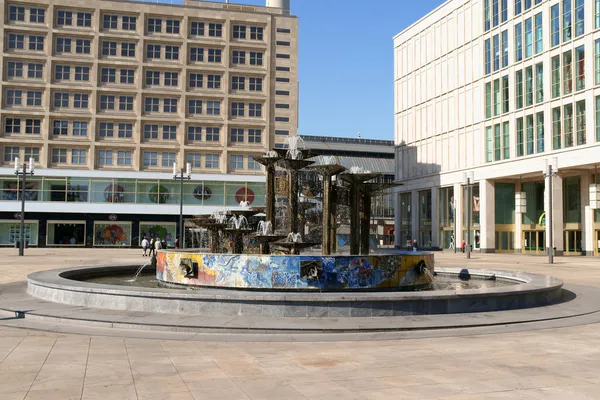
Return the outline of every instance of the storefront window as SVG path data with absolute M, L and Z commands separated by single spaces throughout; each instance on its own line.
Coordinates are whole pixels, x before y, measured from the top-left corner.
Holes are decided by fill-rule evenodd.
M 536 182 L 524 183 L 522 186 L 522 191 L 526 193 L 526 213 L 523 214 L 523 224 L 532 225 L 541 225 L 545 224 L 544 220 L 545 214 L 544 196 L 545 184 L 542 180 L 541 182 Z
M 175 243 L 176 233 L 176 223 L 152 222 L 140 222 L 140 230 L 139 245 L 141 245 L 141 241 L 146 237 L 150 240 L 152 238 L 158 238 L 161 240 L 166 240 L 169 247 L 174 247 Z
M 564 178 L 564 185 L 563 189 L 564 197 L 564 223 L 581 223 L 581 202 L 580 177 L 577 177 Z
M 49 246 L 85 246 L 86 230 L 86 225 L 85 221 L 48 221 L 47 228 L 47 239 L 46 244 Z
M 463 225 L 466 226 L 467 224 L 467 217 L 469 210 L 471 213 L 471 226 L 480 226 L 480 205 L 479 184 L 476 183 L 471 186 L 471 196 L 470 201 L 463 201 Z M 466 186 L 463 186 L 463 199 L 468 200 L 467 190 Z
M 432 245 L 432 194 L 431 190 L 418 192 L 419 200 L 419 234 L 418 243 L 420 247 L 430 248 Z
M 400 225 L 398 229 L 397 235 L 399 236 L 399 242 L 401 247 L 411 247 L 412 237 L 412 193 L 408 192 L 409 193 L 402 193 L 399 195 L 400 215 Z
M 596 223 L 600 223 L 600 209 L 596 209 L 595 212 L 595 221 Z M 600 185 L 600 174 L 596 174 L 595 177 L 595 183 L 598 185 Z M 599 252 L 600 250 L 600 237 L 599 239 Z
M 15 246 L 20 240 L 20 221 L 15 220 L 5 221 L 0 221 L 0 245 L 7 246 Z M 28 246 L 38 246 L 38 221 L 27 221 L 26 219 L 24 229 L 24 238 Z
M 515 206 L 515 185 L 507 183 L 495 183 L 495 224 L 500 224 L 505 225 L 510 224 L 514 224 Z
M 127 247 L 131 246 L 131 240 L 132 226 L 130 222 L 95 222 L 94 227 L 94 246 L 120 246 Z
M 455 225 L 455 209 L 454 188 L 450 187 L 451 188 L 441 188 L 439 191 L 439 220 L 440 242 L 440 247 L 445 248 L 455 248 L 455 237 L 454 233 Z

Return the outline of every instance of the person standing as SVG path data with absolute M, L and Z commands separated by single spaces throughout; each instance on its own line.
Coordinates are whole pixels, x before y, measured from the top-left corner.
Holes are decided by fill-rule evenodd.
M 161 250 L 162 248 L 162 244 L 160 238 L 159 238 L 155 240 L 154 251 L 155 249 L 155 255 L 157 255 L 158 250 Z
M 148 255 L 152 257 L 155 253 L 155 245 L 156 239 L 153 237 L 152 237 L 149 244 L 149 252 L 151 253 Z
M 147 254 L 149 243 L 146 237 L 143 238 L 141 245 L 142 243 L 143 253 L 143 257 L 146 257 L 147 255 Z
M 413 240 L 412 244 L 412 248 L 413 252 L 417 252 L 418 250 L 418 246 L 416 238 L 415 240 Z

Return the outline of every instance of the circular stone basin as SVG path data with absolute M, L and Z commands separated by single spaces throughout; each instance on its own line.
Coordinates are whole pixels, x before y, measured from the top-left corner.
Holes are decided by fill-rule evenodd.
M 562 294 L 562 282 L 552 277 L 499 271 L 471 270 L 456 268 L 436 268 L 437 276 L 463 280 L 476 279 L 494 279 L 516 283 L 512 285 L 477 289 L 410 292 L 389 291 L 345 292 L 328 292 L 324 293 L 306 292 L 256 291 L 207 288 L 198 288 L 189 291 L 158 288 L 127 287 L 92 283 L 84 280 L 106 276 L 122 276 L 126 274 L 132 277 L 140 266 L 109 266 L 105 267 L 75 268 L 37 272 L 28 277 L 28 294 L 44 300 L 65 304 L 104 309 L 205 316 L 299 317 L 304 318 L 326 317 L 330 318 L 351 317 L 371 317 L 446 314 L 510 310 L 550 305 L 560 301 Z
M 430 287 L 434 270 L 434 257 L 432 253 L 414 252 L 398 253 L 387 255 L 343 256 L 293 255 L 260 255 L 248 254 L 240 255 L 203 253 L 167 250 L 158 252 L 156 274 L 157 280 L 170 284 L 198 287 L 287 291 L 346 291 L 391 289 L 412 290 Z

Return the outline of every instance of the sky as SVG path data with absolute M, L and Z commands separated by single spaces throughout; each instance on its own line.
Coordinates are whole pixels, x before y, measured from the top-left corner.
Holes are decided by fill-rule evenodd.
M 394 140 L 393 112 L 393 37 L 420 18 L 441 4 L 444 0 L 291 0 L 291 12 L 299 18 L 299 60 L 300 106 L 299 134 L 345 137 L 356 137 L 360 131 L 361 138 Z M 232 0 L 230 3 L 264 5 L 266 0 Z M 171 0 L 160 0 L 168 4 Z M 181 0 L 173 0 L 175 4 Z

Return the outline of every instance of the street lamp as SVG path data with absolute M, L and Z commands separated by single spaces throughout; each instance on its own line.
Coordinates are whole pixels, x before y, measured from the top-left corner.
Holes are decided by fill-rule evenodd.
M 17 156 L 14 161 L 14 173 L 17 177 L 17 181 L 22 176 L 21 193 L 21 220 L 20 224 L 19 247 L 19 256 L 24 256 L 24 249 L 25 245 L 24 236 L 25 214 L 25 195 L 26 179 L 27 175 L 34 175 L 34 159 L 29 157 L 29 167 L 25 161 L 24 161 L 22 165 L 22 169 L 20 171 L 20 160 Z
M 554 157 L 551 162 L 547 158 L 546 163 L 546 172 L 544 176 L 548 181 L 547 189 L 548 197 L 548 209 L 546 212 L 546 223 L 548 239 L 548 245 L 547 249 L 548 259 L 549 264 L 553 264 L 554 260 L 553 229 L 553 178 L 558 176 L 558 161 L 556 157 Z M 554 166 L 556 170 L 552 170 Z
M 466 203 L 467 207 L 467 233 L 466 256 L 469 260 L 471 256 L 471 225 L 472 201 L 472 186 L 474 182 L 474 172 L 472 171 L 468 173 L 463 173 L 463 183 L 466 187 L 467 193 L 467 199 Z
M 181 249 L 185 248 L 185 244 L 183 214 L 183 208 L 184 186 L 184 181 L 191 180 L 191 163 L 187 163 L 185 171 L 182 167 L 178 172 L 177 163 L 173 163 L 173 180 L 180 180 L 180 204 L 179 227 L 179 233 L 180 247 Z

